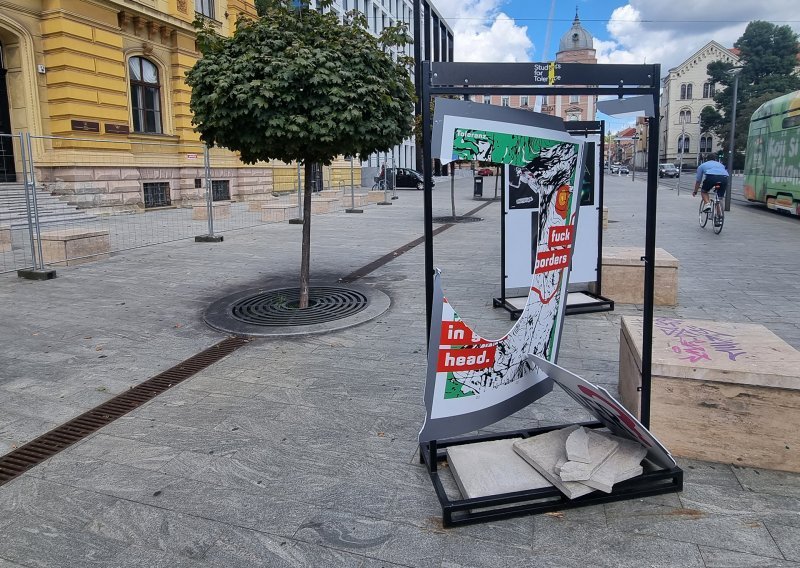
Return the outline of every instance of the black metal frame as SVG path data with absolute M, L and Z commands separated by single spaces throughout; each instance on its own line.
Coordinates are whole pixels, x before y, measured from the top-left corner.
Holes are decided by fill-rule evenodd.
M 423 172 L 425 181 L 424 196 L 424 216 L 427 337 L 430 337 L 434 285 L 432 200 L 431 97 L 438 95 L 508 94 L 565 95 L 574 94 L 597 95 L 648 95 L 652 97 L 653 116 L 649 117 L 649 140 L 657 141 L 659 124 L 660 65 L 626 65 L 547 63 L 434 63 L 422 61 L 419 43 L 415 42 L 416 67 L 415 72 L 419 106 L 422 117 Z M 460 438 L 455 440 L 435 440 L 419 443 L 420 459 L 427 467 L 443 509 L 443 524 L 447 526 L 600 503 L 682 490 L 682 470 L 677 467 L 648 473 L 617 485 L 611 494 L 591 495 L 569 501 L 556 489 L 488 496 L 480 499 L 452 501 L 446 496 L 437 470 L 438 463 L 445 459 L 440 450 L 452 445 L 518 436 L 521 432 L 508 432 L 492 436 Z M 655 260 L 658 145 L 650 144 L 648 151 L 645 251 L 643 258 L 644 266 L 644 289 L 640 421 L 646 427 L 650 426 L 650 410 Z M 568 425 L 563 425 L 526 431 L 530 436 Z M 414 1 L 415 22 L 419 22 L 419 0 Z M 590 88 L 576 85 L 596 85 Z
M 683 486 L 683 472 L 678 466 L 668 469 L 652 469 L 635 478 L 615 484 L 612 493 L 594 492 L 579 498 L 569 499 L 555 487 L 522 491 L 468 499 L 450 499 L 445 490 L 437 465 L 447 459 L 446 448 L 453 446 L 519 437 L 526 438 L 565 427 L 563 425 L 462 438 L 420 444 L 420 462 L 426 464 L 443 512 L 443 527 L 472 524 L 530 514 L 535 514 L 681 491 Z M 581 423 L 581 427 L 598 428 L 603 426 L 600 422 Z

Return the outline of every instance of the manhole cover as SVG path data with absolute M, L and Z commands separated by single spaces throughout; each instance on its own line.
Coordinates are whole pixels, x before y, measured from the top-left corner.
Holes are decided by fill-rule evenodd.
M 217 300 L 206 310 L 205 321 L 214 328 L 241 335 L 271 336 L 296 335 L 327 332 L 352 326 L 368 321 L 386 311 L 390 304 L 389 298 L 381 292 L 364 286 L 312 286 L 309 291 L 309 307 L 299 309 L 299 288 L 263 289 L 248 290 Z

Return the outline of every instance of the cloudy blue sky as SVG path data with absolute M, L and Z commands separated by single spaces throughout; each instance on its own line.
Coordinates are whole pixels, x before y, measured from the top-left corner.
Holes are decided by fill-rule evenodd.
M 729 48 L 741 36 L 748 22 L 757 19 L 790 26 L 800 33 L 800 13 L 797 0 L 728 0 L 722 1 L 694 0 L 432 0 L 439 11 L 455 30 L 455 61 L 502 61 L 509 62 L 546 61 L 555 58 L 559 39 L 570 28 L 577 7 L 583 26 L 594 36 L 599 63 L 660 63 L 663 75 L 712 39 Z

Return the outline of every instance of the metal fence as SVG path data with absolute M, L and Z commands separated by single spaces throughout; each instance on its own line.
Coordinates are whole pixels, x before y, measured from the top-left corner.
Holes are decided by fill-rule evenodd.
M 223 233 L 301 217 L 303 173 L 296 165 L 278 164 L 243 165 L 232 152 L 203 145 L 151 140 L 138 141 L 69 137 L 18 135 L 2 135 L 3 147 L 11 146 L 16 168 L 16 183 L 0 183 L 0 273 L 83 263 L 117 252 L 198 237 L 207 238 Z M 313 213 L 336 212 L 350 206 L 352 186 L 360 182 L 360 175 L 354 175 L 352 161 L 348 173 L 346 161 L 337 169 L 320 167 L 315 170 Z

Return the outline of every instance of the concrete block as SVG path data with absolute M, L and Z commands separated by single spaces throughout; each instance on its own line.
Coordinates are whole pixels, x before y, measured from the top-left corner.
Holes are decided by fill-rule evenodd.
M 607 438 L 614 441 L 617 445 L 616 451 L 596 470 L 592 474 L 589 479 L 580 483 L 607 493 L 611 493 L 614 484 L 641 475 L 643 471 L 641 464 L 647 453 L 646 448 L 639 443 L 614 436 L 610 434 L 604 434 Z
M 552 484 L 556 487 L 570 499 L 573 499 L 591 493 L 594 489 L 577 482 L 567 481 L 562 481 L 555 469 L 560 459 L 566 462 L 566 441 L 569 435 L 580 426 L 574 425 L 562 429 L 556 430 L 514 442 L 513 447 L 514 451 L 533 467 Z
M 586 432 L 588 446 L 589 458 L 589 462 L 568 461 L 561 466 L 559 476 L 562 481 L 583 481 L 589 479 L 594 472 L 616 451 L 618 445 L 615 441 L 605 437 L 600 434 L 590 430 Z
M 383 202 L 391 197 L 388 192 L 380 191 L 368 191 L 367 198 L 369 203 L 374 203 Z
M 566 451 L 568 460 L 573 462 L 588 463 L 590 462 L 589 447 L 589 441 L 586 428 L 580 427 L 573 432 L 567 439 L 566 444 Z
M 12 246 L 12 238 L 10 226 L 0 226 L 0 252 L 6 252 L 11 250 Z
M 644 300 L 644 263 L 641 259 L 644 253 L 644 249 L 636 247 L 603 247 L 602 254 L 602 294 L 618 303 L 642 304 Z M 654 300 L 656 305 L 677 305 L 678 278 L 678 260 L 663 249 L 656 248 Z
M 311 208 L 312 214 L 322 214 L 334 212 L 340 208 L 340 198 L 326 197 L 321 198 L 317 197 L 312 197 L 311 204 Z
M 297 218 L 299 215 L 297 206 L 282 204 L 264 204 L 261 209 L 261 222 L 281 222 Z
M 230 202 L 215 202 L 212 204 L 213 208 L 213 213 L 214 219 L 228 219 L 231 217 Z M 194 204 L 192 208 L 192 220 L 208 220 L 208 212 L 206 203 L 201 204 Z
M 797 433 L 800 429 L 800 353 L 762 325 L 656 317 L 654 323 L 651 374 L 651 430 L 674 456 L 800 473 L 800 454 L 797 450 Z M 635 415 L 640 415 L 642 319 L 624 316 L 621 321 L 620 343 L 619 390 L 622 403 Z
M 70 266 L 90 262 L 108 257 L 111 250 L 109 230 L 69 229 L 41 233 L 42 252 L 45 264 L 53 266 Z
M 549 487 L 550 483 L 514 451 L 513 444 L 522 438 L 514 438 L 485 442 L 447 447 L 449 466 L 464 498 L 472 498 Z

